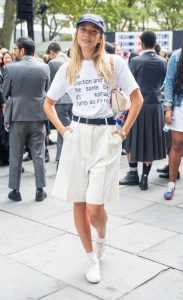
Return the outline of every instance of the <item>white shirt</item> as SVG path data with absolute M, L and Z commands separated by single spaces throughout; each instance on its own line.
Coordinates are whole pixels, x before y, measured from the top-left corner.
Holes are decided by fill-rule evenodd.
M 70 95 L 73 105 L 73 114 L 77 116 L 88 118 L 105 118 L 113 116 L 113 112 L 111 108 L 110 100 L 111 96 L 111 91 L 112 87 L 106 82 L 102 76 L 98 75 L 92 60 L 83 60 L 82 63 L 81 69 L 78 75 L 75 83 L 71 85 L 66 77 L 66 65 L 62 65 L 59 69 L 55 76 L 53 81 L 47 94 L 48 97 L 56 101 L 58 101 L 66 92 Z M 113 55 L 113 61 L 115 73 L 115 87 L 123 89 L 126 94 L 129 95 L 133 92 L 132 91 L 138 88 L 138 86 L 134 78 L 127 65 L 122 58 L 118 55 Z M 109 54 L 105 56 L 109 61 Z

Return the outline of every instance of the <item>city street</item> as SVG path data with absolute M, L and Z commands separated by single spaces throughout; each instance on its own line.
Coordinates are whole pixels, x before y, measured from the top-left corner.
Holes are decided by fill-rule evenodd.
M 149 176 L 149 190 L 141 191 L 138 186 L 120 186 L 120 200 L 114 203 L 110 203 L 106 206 L 109 216 L 106 252 L 101 262 L 101 282 L 97 284 L 91 284 L 86 281 L 84 274 L 87 263 L 84 252 L 74 226 L 72 204 L 65 203 L 51 196 L 51 192 L 56 172 L 55 153 L 55 146 L 49 146 L 51 160 L 46 165 L 47 186 L 45 189 L 49 197 L 40 203 L 35 202 L 35 182 L 32 161 L 23 163 L 25 171 L 22 175 L 21 187 L 22 201 L 17 203 L 8 199 L 8 167 L 0 167 L 0 300 L 92 300 L 96 299 L 115 300 L 183 300 L 183 195 L 183 162 L 180 169 L 181 177 L 177 182 L 174 200 L 170 201 L 163 200 L 163 194 L 166 188 L 167 180 L 158 178 L 157 167 L 162 167 L 166 164 L 166 160 L 155 162 Z M 123 155 L 121 159 L 121 178 L 125 175 L 128 170 L 127 158 Z M 51 139 L 56 139 L 54 130 Z M 141 174 L 141 164 L 139 164 L 139 174 Z M 93 230 L 93 240 L 97 234 Z

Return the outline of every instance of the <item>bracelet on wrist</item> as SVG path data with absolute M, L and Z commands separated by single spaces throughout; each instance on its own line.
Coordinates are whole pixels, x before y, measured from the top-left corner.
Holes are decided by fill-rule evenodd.
M 122 135 L 123 140 L 125 140 L 127 136 L 126 131 L 123 129 L 120 130 L 121 137 Z

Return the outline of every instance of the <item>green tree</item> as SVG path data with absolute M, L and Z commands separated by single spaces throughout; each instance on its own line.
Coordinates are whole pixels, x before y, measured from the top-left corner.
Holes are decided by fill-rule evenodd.
M 152 27 L 153 27 L 152 22 L 153 21 L 154 23 L 154 20 L 152 16 L 153 15 L 154 7 L 155 4 L 154 4 L 153 0 L 141 0 L 139 1 L 135 1 L 134 5 L 133 6 L 133 26 L 136 31 L 143 31 Z M 154 28 L 151 28 L 152 29 Z
M 49 40 L 53 39 L 59 34 L 63 27 L 68 26 L 70 22 L 73 22 L 77 20 L 81 14 L 91 10 L 96 1 L 92 0 L 72 0 L 68 1 L 62 0 L 50 0 L 46 2 L 48 3 L 48 9 L 41 15 L 36 15 L 41 19 L 42 33 L 42 40 L 45 41 L 45 27 L 46 25 L 49 30 Z M 37 0 L 36 4 L 37 9 L 41 4 L 41 0 Z M 61 17 L 62 14 L 62 19 Z
M 158 24 L 160 30 L 168 30 L 181 29 L 183 26 L 183 0 L 72 0 L 68 1 L 64 0 L 48 0 L 48 10 L 40 17 L 42 21 L 42 33 L 46 25 L 49 29 L 49 39 L 53 39 L 58 34 L 64 26 L 69 26 L 70 22 L 75 23 L 83 13 L 90 12 L 96 13 L 102 15 L 106 23 L 107 31 L 138 31 L 156 28 Z M 61 13 L 66 18 L 59 18 Z M 43 35 L 43 41 L 45 38 L 43 33 Z M 41 0 L 37 0 L 39 3 Z
M 169 30 L 182 29 L 183 27 L 183 1 L 181 0 L 154 0 L 154 11 L 153 13 L 154 19 L 158 24 L 162 30 Z
M 122 31 L 127 30 L 125 31 L 135 30 L 139 21 L 139 15 L 137 2 L 138 3 L 142 1 L 130 0 L 108 0 L 104 1 L 100 0 L 97 4 L 94 12 L 101 14 L 104 18 L 106 22 L 108 32 L 109 31 Z
M 0 42 L 3 46 L 4 47 L 9 49 L 12 35 L 15 25 L 15 20 L 16 4 L 16 0 L 7 0 L 5 1 L 4 10 L 4 16 L 3 25 L 1 29 L 0 27 Z

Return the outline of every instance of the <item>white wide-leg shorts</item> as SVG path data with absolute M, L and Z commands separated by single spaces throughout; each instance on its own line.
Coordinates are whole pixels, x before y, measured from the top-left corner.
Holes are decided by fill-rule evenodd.
M 73 128 L 73 132 L 67 131 L 64 135 L 64 141 L 61 156 L 53 190 L 53 195 L 62 200 L 70 202 L 86 202 L 90 204 L 100 205 L 108 201 L 118 200 L 119 194 L 119 180 L 120 160 L 122 141 L 119 135 L 111 133 L 117 128 L 113 125 L 88 125 L 73 121 L 70 126 Z
M 181 106 L 179 107 L 175 106 L 174 109 L 173 114 L 174 118 L 172 122 L 171 129 L 172 130 L 180 132 L 183 132 L 183 101 L 182 99 Z

